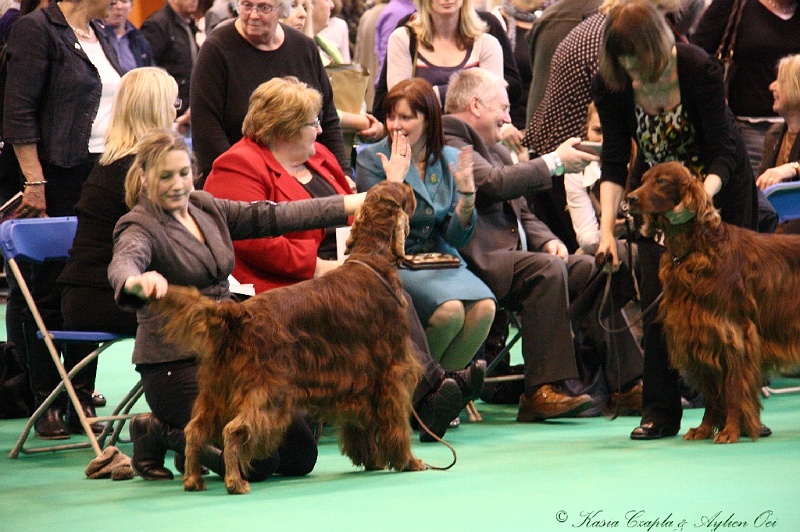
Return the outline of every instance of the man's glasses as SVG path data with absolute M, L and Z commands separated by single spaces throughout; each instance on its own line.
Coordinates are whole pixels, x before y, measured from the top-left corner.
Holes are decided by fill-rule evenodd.
M 248 13 L 254 10 L 256 10 L 259 15 L 266 15 L 275 11 L 280 7 L 267 4 L 255 4 L 248 2 L 239 2 L 238 4 L 239 12 Z

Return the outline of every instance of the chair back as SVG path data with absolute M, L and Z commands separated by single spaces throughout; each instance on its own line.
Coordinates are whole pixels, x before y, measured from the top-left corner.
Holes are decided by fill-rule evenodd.
M 784 182 L 773 185 L 764 190 L 764 194 L 777 212 L 780 223 L 800 218 L 800 181 L 791 181 L 789 182 Z
M 77 227 L 77 217 L 52 217 L 50 218 L 25 218 L 8 220 L 0 225 L 0 246 L 6 259 L 27 262 L 42 263 L 48 261 L 65 261 L 69 258 L 69 254 Z

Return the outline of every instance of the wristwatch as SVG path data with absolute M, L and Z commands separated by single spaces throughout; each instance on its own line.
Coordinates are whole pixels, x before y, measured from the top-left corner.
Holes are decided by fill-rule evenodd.
M 554 154 L 553 156 L 553 160 L 555 164 L 555 171 L 554 175 L 559 177 L 564 175 L 565 172 L 565 168 L 562 161 L 559 156 Z

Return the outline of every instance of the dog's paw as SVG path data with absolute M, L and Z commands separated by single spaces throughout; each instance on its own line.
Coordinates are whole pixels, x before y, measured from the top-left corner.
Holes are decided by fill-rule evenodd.
M 740 435 L 739 431 L 725 428 L 719 432 L 712 442 L 716 444 L 737 443 L 739 440 Z
M 412 458 L 403 470 L 404 471 L 423 471 L 427 469 L 427 466 L 423 460 L 416 458 Z
M 197 475 L 198 476 L 185 476 L 183 480 L 183 487 L 185 491 L 204 491 L 206 488 L 205 480 L 201 476 Z
M 694 428 L 689 429 L 682 439 L 686 440 L 686 441 L 710 439 L 713 434 L 713 429 L 701 425 L 700 427 Z
M 225 479 L 226 487 L 229 494 L 248 494 L 250 491 L 250 485 L 248 481 L 241 479 Z

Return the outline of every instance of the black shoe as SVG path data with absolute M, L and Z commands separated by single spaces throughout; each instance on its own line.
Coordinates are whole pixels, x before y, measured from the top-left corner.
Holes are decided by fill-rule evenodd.
M 67 420 L 70 432 L 74 434 L 83 434 L 84 430 L 79 417 L 71 402 L 67 410 Z M 84 415 L 88 418 L 91 417 L 96 417 L 96 413 L 95 408 L 91 401 L 81 404 Z M 102 422 L 95 422 L 90 424 L 90 428 L 95 435 L 101 434 L 106 427 L 106 423 Z
M 487 365 L 486 360 L 482 359 L 478 359 L 473 361 L 466 369 L 452 372 L 446 372 L 446 376 L 456 381 L 462 393 L 464 405 L 480 397 L 482 391 Z
M 91 399 L 94 407 L 99 408 L 105 407 L 107 403 L 106 397 L 101 393 L 95 390 L 92 394 Z
M 167 442 L 167 434 L 169 427 L 151 414 L 140 414 L 133 418 L 129 423 L 130 436 L 133 443 L 133 456 L 131 460 L 132 467 L 136 473 L 146 480 L 172 480 L 174 477 L 171 471 L 164 467 L 164 459 L 168 449 Z
M 52 440 L 66 439 L 70 438 L 70 431 L 63 418 L 64 410 L 62 406 L 57 406 L 53 404 L 46 410 L 42 414 L 40 418 L 36 420 L 34 426 L 36 437 L 41 439 Z
M 443 437 L 451 421 L 459 415 L 464 405 L 461 389 L 453 378 L 445 378 L 436 390 L 427 396 L 417 407 L 417 411 L 422 423 L 439 438 Z M 421 426 L 420 431 L 420 442 L 432 442 L 437 440 Z
M 672 426 L 664 424 L 657 424 L 653 422 L 648 422 L 642 424 L 633 430 L 630 436 L 631 439 L 636 440 L 651 440 L 675 436 L 679 431 L 679 426 Z
M 760 427 L 759 436 L 763 438 L 772 435 L 772 431 L 770 428 L 763 424 L 761 424 Z

